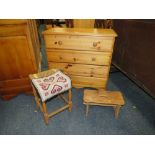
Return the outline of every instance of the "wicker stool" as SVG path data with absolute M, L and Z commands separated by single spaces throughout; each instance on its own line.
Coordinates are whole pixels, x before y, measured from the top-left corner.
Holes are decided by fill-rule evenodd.
M 57 91 L 63 90 L 59 87 L 58 88 L 58 83 L 62 82 L 63 85 L 62 77 L 61 75 L 61 79 L 57 82 L 58 81 L 56 81 L 52 83 L 51 81 L 47 82 L 46 80 L 48 80 L 48 77 L 53 75 L 59 72 L 60 71 L 56 69 L 52 69 L 50 70 L 49 70 L 37 73 L 38 74 L 33 74 L 29 75 L 29 77 L 31 81 L 33 92 L 35 99 L 37 107 L 39 107 L 42 113 L 43 113 L 44 119 L 46 124 L 48 124 L 48 122 L 49 118 L 60 112 L 61 112 L 66 109 L 69 109 L 70 113 L 72 109 L 72 98 L 71 87 L 67 89 L 64 91 L 63 92 L 68 91 L 68 99 L 65 98 L 62 94 L 62 92 L 58 93 L 57 95 L 56 92 Z M 54 88 L 55 85 L 57 87 L 53 92 L 53 90 L 49 92 L 53 93 L 52 92 L 56 94 L 54 95 L 52 96 L 54 96 L 58 95 L 66 104 L 66 105 L 60 108 L 53 112 L 49 113 L 47 111 L 46 100 L 42 98 L 41 97 L 42 93 L 41 95 L 38 90 L 34 84 L 34 80 L 39 80 L 43 78 L 46 78 L 47 76 L 47 79 L 44 79 L 45 83 L 44 87 L 42 87 L 46 90 L 48 87 L 49 89 L 49 85 Z M 42 86 L 41 84 L 43 83 L 38 83 Z M 64 73 L 63 75 L 65 75 L 67 77 Z M 54 78 L 52 77 L 51 77 L 49 78 Z M 47 88 L 46 87 L 47 84 Z M 50 99 L 49 97 L 48 99 Z M 71 86 L 71 83 L 70 84 Z
M 97 90 L 84 90 L 84 100 L 83 104 L 87 105 L 86 106 L 86 117 L 88 114 L 89 106 L 91 105 L 106 106 L 110 106 L 114 107 L 115 113 L 115 117 L 117 118 L 119 114 L 121 106 L 125 105 L 124 104 L 124 100 L 122 95 L 121 92 L 117 91 L 113 91 Z

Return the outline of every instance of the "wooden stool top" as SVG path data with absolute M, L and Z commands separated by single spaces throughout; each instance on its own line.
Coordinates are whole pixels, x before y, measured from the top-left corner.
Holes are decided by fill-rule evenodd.
M 94 105 L 94 103 L 97 103 L 99 105 L 105 105 L 103 104 L 109 105 L 107 104 L 112 105 L 122 105 L 120 106 L 124 105 L 124 101 L 122 93 L 118 91 L 113 91 L 97 90 L 84 90 L 84 104 L 90 103 L 88 104 L 92 105 L 90 104 Z

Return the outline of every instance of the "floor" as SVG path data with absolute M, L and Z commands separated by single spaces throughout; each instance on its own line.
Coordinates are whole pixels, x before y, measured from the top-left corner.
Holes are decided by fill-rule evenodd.
M 99 135 L 103 134 L 114 135 L 135 135 L 139 134 L 144 135 L 155 135 L 155 100 L 153 99 L 124 75 L 120 72 L 116 72 L 114 73 L 110 73 L 110 77 L 108 83 L 108 90 L 119 90 L 123 93 L 125 100 L 125 105 L 122 109 L 119 118 L 115 120 L 113 108 L 109 107 L 100 107 L 96 106 L 90 107 L 90 111 L 88 117 L 85 116 L 85 107 L 83 104 L 83 89 L 77 89 L 73 88 L 73 109 L 71 113 L 67 110 L 61 113 L 50 119 L 49 125 L 45 125 L 42 115 L 35 105 L 34 97 L 21 94 L 11 100 L 7 101 L 0 100 L 0 134 L 13 135 L 17 134 L 20 135 L 34 135 L 38 134 L 47 135 L 49 134 L 54 135 L 91 135 Z M 54 98 L 53 100 L 49 101 L 47 105 L 49 109 L 53 110 L 56 108 L 61 106 L 63 104 L 59 98 Z M 44 45 L 42 41 L 42 47 L 43 59 L 46 60 L 46 56 L 44 52 Z M 47 68 L 47 64 L 44 60 L 43 65 L 43 70 Z M 40 28 L 43 29 L 43 27 Z
M 83 89 L 73 89 L 73 109 L 71 113 L 67 110 L 54 117 L 49 120 L 49 125 L 45 125 L 41 114 L 36 107 L 35 102 L 33 96 L 28 96 L 21 94 L 9 101 L 4 101 L 0 100 L 0 134 L 18 134 L 22 135 L 29 134 L 43 134 L 47 135 L 49 134 L 70 135 L 74 134 L 83 135 L 87 134 L 88 135 L 92 134 L 95 135 L 105 134 L 112 135 L 141 134 L 155 134 L 155 101 L 125 76 L 122 73 L 119 72 L 115 73 L 111 73 L 108 85 L 108 90 L 120 90 L 124 95 L 126 105 L 122 108 L 119 119 L 114 119 L 114 113 L 113 108 L 109 107 L 100 107 L 96 106 L 90 107 L 90 112 L 87 118 L 85 115 L 85 107 L 82 103 L 83 93 Z M 62 105 L 60 98 L 55 98 L 48 103 L 48 109 L 54 109 Z

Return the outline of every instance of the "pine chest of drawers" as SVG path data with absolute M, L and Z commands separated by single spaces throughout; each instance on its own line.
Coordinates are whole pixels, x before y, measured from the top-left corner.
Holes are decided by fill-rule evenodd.
M 101 88 L 105 88 L 107 83 L 111 61 L 113 49 L 115 38 L 118 35 L 111 29 L 99 29 L 79 28 L 52 28 L 43 32 L 45 43 L 46 51 L 48 62 L 49 69 L 56 68 L 62 69 L 71 76 L 72 82 L 73 87 L 84 87 Z

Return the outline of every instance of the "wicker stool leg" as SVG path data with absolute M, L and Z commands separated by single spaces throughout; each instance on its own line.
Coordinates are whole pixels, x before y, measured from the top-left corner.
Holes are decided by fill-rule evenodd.
M 48 117 L 49 119 L 47 111 L 46 104 L 47 103 L 43 102 L 43 111 L 45 123 L 48 124 Z
M 68 98 L 69 110 L 71 113 L 72 109 L 72 93 L 71 88 L 68 93 Z

